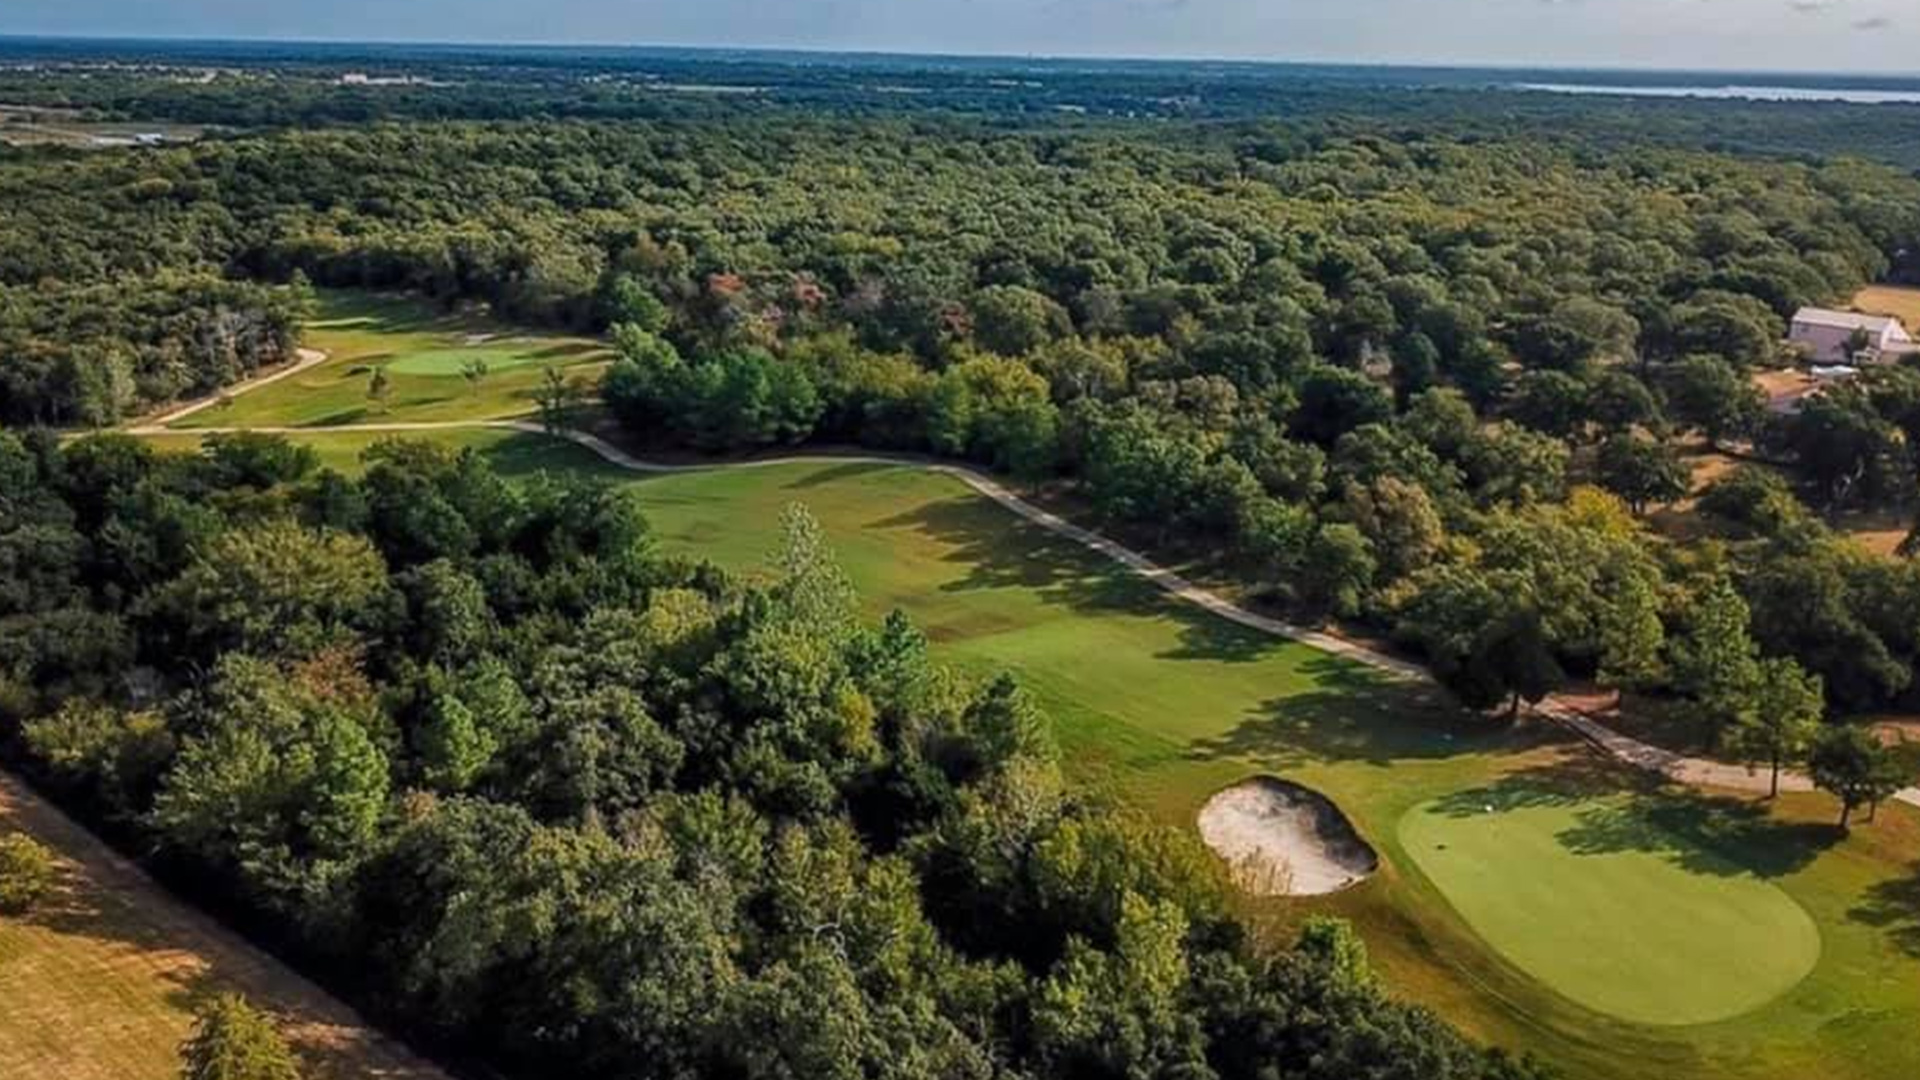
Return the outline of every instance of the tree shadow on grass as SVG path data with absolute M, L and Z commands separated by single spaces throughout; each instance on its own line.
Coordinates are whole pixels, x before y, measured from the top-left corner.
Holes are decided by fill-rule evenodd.
M 949 592 L 1018 588 L 1038 592 L 1048 601 L 1077 610 L 1101 612 L 1123 609 L 1143 614 L 1159 614 L 1156 608 L 1169 599 L 1151 584 L 1069 539 L 1018 517 L 984 498 L 967 496 L 933 501 L 877 522 L 871 527 L 887 529 L 911 529 L 948 548 L 941 561 L 966 568 L 963 576 L 941 587 Z
M 1826 824 L 1778 820 L 1764 801 L 1665 789 L 1634 794 L 1625 802 L 1598 803 L 1579 812 L 1576 824 L 1559 835 L 1560 842 L 1575 854 L 1593 855 L 1632 851 L 1660 855 L 1688 872 L 1729 877 L 1751 874 L 1766 879 L 1784 877 L 1804 869 L 1841 838 L 1837 830 Z
M 1889 940 L 1906 955 L 1920 959 L 1920 862 L 1915 862 L 1908 876 L 1881 882 L 1869 888 L 1860 903 L 1847 912 L 1850 920 L 1884 930 Z
M 1161 593 L 1153 602 L 1174 606 L 1182 624 L 1179 647 L 1157 653 L 1157 658 L 1171 660 L 1207 660 L 1234 663 L 1246 663 L 1263 659 L 1286 647 L 1307 648 L 1192 607 Z M 1303 666 L 1318 666 L 1320 662 L 1317 657 Z M 1358 667 L 1345 663 L 1331 666 Z
M 1573 824 L 1557 833 L 1557 840 L 1572 854 L 1594 856 L 1630 852 L 1659 855 L 1688 872 L 1725 877 L 1752 875 L 1769 880 L 1801 871 L 1841 838 L 1836 830 L 1825 824 L 1779 820 L 1763 800 L 1712 795 L 1671 787 L 1658 778 L 1587 753 L 1544 766 L 1518 771 L 1488 785 L 1456 792 L 1437 801 L 1431 811 L 1458 818 L 1542 808 L 1575 807 Z
M 1398 681 L 1333 657 L 1317 656 L 1301 664 L 1300 671 L 1311 679 L 1310 689 L 1269 699 L 1230 730 L 1189 744 L 1185 755 L 1192 761 L 1248 759 L 1278 770 L 1325 762 L 1360 762 L 1382 766 L 1409 760 L 1438 760 L 1498 745 L 1542 743 L 1562 737 L 1552 730 L 1523 722 L 1518 726 L 1466 712 L 1435 687 Z
M 299 427 L 320 428 L 356 425 L 363 422 L 378 419 L 366 406 L 354 406 L 323 415 L 293 426 Z
M 1435 801 L 1428 811 L 1459 819 L 1530 809 L 1572 806 L 1619 791 L 1624 783 L 1635 783 L 1634 778 L 1616 765 L 1589 754 L 1578 754 L 1548 764 L 1514 771 L 1489 784 L 1454 792 Z
M 1087 615 L 1131 614 L 1145 618 L 1167 618 L 1179 623 L 1180 646 L 1157 654 L 1162 659 L 1245 663 L 1267 658 L 1290 643 L 1214 615 L 1172 596 L 1151 581 L 1066 537 L 1024 520 L 983 498 L 965 497 L 931 502 L 878 522 L 872 527 L 912 529 L 947 547 L 943 562 L 965 567 L 965 574 L 941 587 L 944 592 L 1021 588 L 1038 594 L 1048 603 Z
M 542 434 L 514 432 L 481 447 L 480 451 L 502 476 L 519 479 L 545 474 L 576 476 L 584 475 L 607 481 L 629 478 L 631 473 L 570 442 Z
M 565 341 L 546 344 L 542 347 L 524 354 L 535 361 L 566 360 L 586 356 L 603 354 L 606 350 L 598 343 L 586 341 Z
M 844 463 L 832 464 L 810 472 L 790 482 L 786 487 L 793 490 L 805 490 L 859 479 L 876 474 L 895 470 L 900 466 L 868 461 L 849 461 Z
M 394 1067 L 399 1045 L 222 922 L 189 901 L 169 894 L 110 851 L 103 842 L 12 781 L 0 781 L 0 830 L 17 829 L 42 841 L 61 855 L 56 891 L 26 913 L 7 917 L 55 937 L 47 947 L 63 951 L 63 978 L 73 978 L 74 986 L 49 989 L 76 993 L 98 1002 L 111 1018 L 122 1007 L 113 978 L 152 978 L 160 1001 L 181 1014 L 197 1013 L 216 994 L 236 992 L 277 1017 L 301 1065 L 301 1075 L 315 1080 L 363 1080 L 382 1077 L 427 1080 L 442 1075 L 432 1070 Z M 106 1057 L 125 1050 L 152 1051 L 109 1030 L 96 1036 Z M 89 1034 L 86 1044 L 90 1053 L 97 1039 Z M 90 972 L 97 964 L 100 975 L 96 982 Z

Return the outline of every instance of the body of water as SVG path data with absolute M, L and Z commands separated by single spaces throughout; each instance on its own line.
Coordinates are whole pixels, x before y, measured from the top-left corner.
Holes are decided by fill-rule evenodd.
M 1626 84 L 1537 83 L 1514 83 L 1516 89 L 1567 94 L 1681 98 L 1730 99 L 1757 101 L 1803 102 L 1842 102 L 1864 104 L 1920 103 L 1920 90 L 1901 90 L 1808 86 L 1728 85 L 1719 86 L 1705 85 L 1673 86 Z

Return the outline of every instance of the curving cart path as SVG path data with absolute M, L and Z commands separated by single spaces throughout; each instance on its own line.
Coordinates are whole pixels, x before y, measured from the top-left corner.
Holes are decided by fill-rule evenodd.
M 665 474 L 811 463 L 864 463 L 917 467 L 953 478 L 1020 517 L 1118 563 L 1173 596 L 1237 624 L 1342 657 L 1400 678 L 1430 683 L 1432 677 L 1425 667 L 1323 631 L 1296 625 L 1249 611 L 1108 537 L 1071 522 L 1024 499 L 986 474 L 964 466 L 901 455 L 867 454 L 807 454 L 710 464 L 671 464 L 644 460 L 589 432 L 571 429 L 553 430 L 528 420 L 400 422 L 311 427 L 258 427 L 170 429 L 165 425 L 209 407 L 215 399 L 206 399 L 127 431 L 135 435 L 182 434 L 229 434 L 245 431 L 290 435 L 338 433 L 398 433 L 485 429 L 504 430 L 563 438 L 590 451 L 615 466 L 638 473 Z M 1549 697 L 1532 711 L 1563 727 L 1615 759 L 1686 785 L 1762 794 L 1769 792 L 1770 776 L 1762 770 L 1679 754 L 1624 735 L 1561 700 Z M 228 391 L 229 398 L 289 376 L 326 358 L 305 349 L 300 364 Z M 1810 777 L 1785 771 L 1780 778 L 1781 791 L 1813 791 Z M 1920 808 L 1920 786 L 1897 793 L 1895 800 Z
M 223 393 L 209 396 L 178 406 L 142 422 L 140 426 L 130 429 L 134 434 L 148 434 L 162 430 L 172 424 L 210 408 L 221 401 L 241 396 L 313 368 L 329 359 L 329 354 L 319 350 L 300 347 L 296 352 L 296 362 L 251 380 L 231 386 Z

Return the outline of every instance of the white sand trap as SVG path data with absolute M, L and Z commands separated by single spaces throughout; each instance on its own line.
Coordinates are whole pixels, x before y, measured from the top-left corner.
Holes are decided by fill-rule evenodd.
M 1200 811 L 1197 825 L 1204 841 L 1231 864 L 1237 883 L 1256 895 L 1318 896 L 1337 892 L 1362 882 L 1378 868 L 1378 855 L 1356 832 L 1344 814 L 1329 799 L 1305 787 L 1270 777 L 1257 777 L 1217 793 Z

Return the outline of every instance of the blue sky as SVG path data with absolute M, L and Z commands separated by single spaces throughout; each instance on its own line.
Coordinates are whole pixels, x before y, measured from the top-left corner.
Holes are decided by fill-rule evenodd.
M 0 33 L 389 40 L 724 45 L 1011 54 L 1212 57 L 1302 60 L 1900 71 L 1920 73 L 1920 4 L 1913 0 L 0 0 Z

